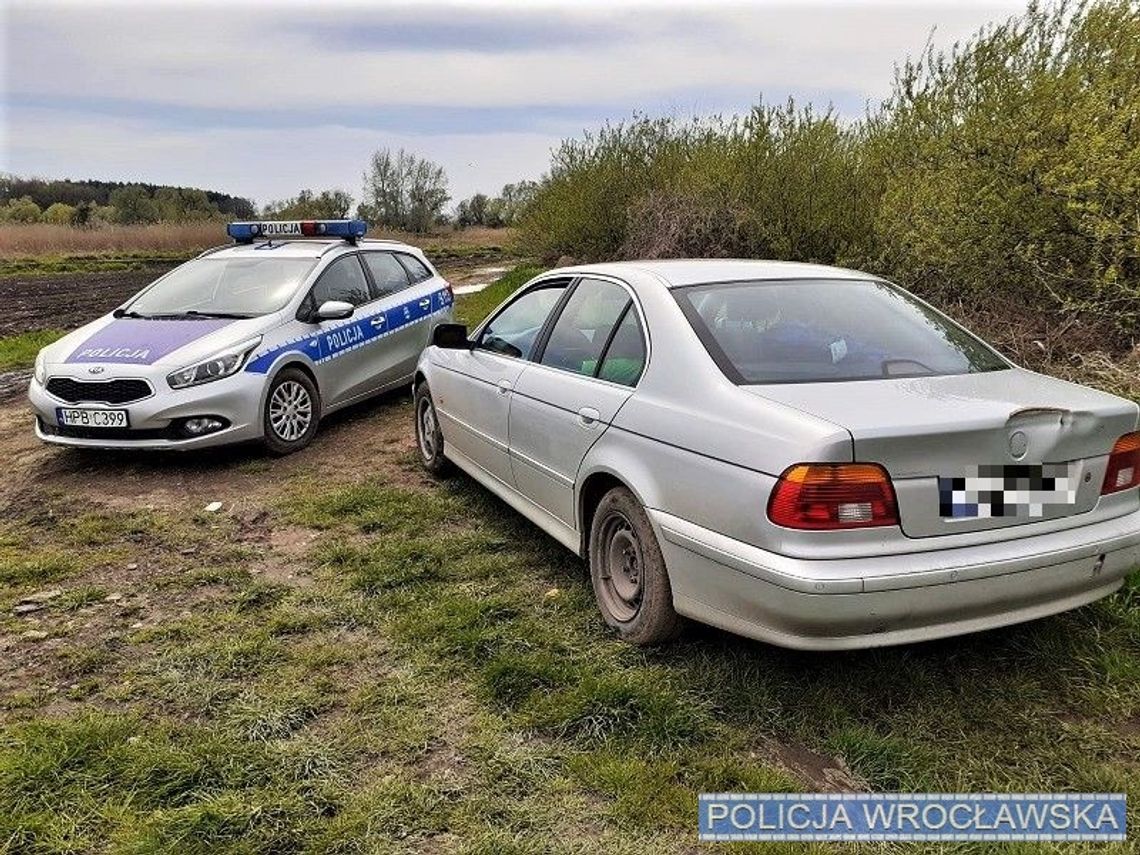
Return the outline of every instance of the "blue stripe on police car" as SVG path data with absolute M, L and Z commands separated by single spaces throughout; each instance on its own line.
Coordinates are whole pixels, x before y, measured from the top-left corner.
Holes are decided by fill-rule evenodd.
M 338 327 L 277 345 L 253 357 L 246 366 L 246 372 L 267 373 L 280 356 L 291 352 L 302 353 L 316 363 L 323 363 L 400 329 L 451 307 L 453 299 L 449 290 L 441 289 L 428 296 L 420 297 L 378 313 L 360 318 Z

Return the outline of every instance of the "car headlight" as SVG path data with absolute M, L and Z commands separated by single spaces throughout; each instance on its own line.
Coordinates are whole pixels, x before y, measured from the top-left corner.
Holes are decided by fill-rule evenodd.
M 261 341 L 261 336 L 219 353 L 206 360 L 171 373 L 167 377 L 167 382 L 172 389 L 180 389 L 214 381 L 234 374 L 240 370 L 249 354 Z
M 43 349 L 36 356 L 34 364 L 33 376 L 36 383 L 42 386 L 46 381 L 46 363 Z

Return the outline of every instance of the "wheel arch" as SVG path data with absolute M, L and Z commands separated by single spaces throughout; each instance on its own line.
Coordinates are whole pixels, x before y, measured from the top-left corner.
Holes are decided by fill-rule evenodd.
M 579 535 L 579 556 L 588 558 L 588 550 L 590 531 L 594 513 L 603 496 L 615 487 L 623 487 L 629 490 L 644 507 L 652 506 L 646 499 L 644 491 L 635 486 L 635 480 L 622 473 L 615 467 L 607 465 L 596 465 L 580 481 L 576 505 Z
M 281 372 L 290 368 L 296 368 L 309 377 L 318 392 L 319 416 L 323 414 L 324 406 L 323 393 L 314 367 L 304 359 L 298 358 L 294 353 L 283 357 L 266 372 L 266 381 L 262 390 L 259 412 L 259 422 L 264 425 L 265 409 L 268 403 L 269 391 L 274 381 Z

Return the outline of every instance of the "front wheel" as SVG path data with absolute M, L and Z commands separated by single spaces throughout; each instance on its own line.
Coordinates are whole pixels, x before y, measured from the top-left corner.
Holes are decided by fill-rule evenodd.
M 653 645 L 673 639 L 682 631 L 685 622 L 673 609 L 671 588 L 662 554 L 647 516 L 635 496 L 625 487 L 615 487 L 602 498 L 594 514 L 590 529 L 589 560 L 592 583 L 599 608 L 606 624 L 617 630 L 624 639 L 639 645 Z
M 447 474 L 450 468 L 450 462 L 444 457 L 444 441 L 428 383 L 424 381 L 416 385 L 414 393 L 415 432 L 421 464 L 429 472 L 437 476 Z
M 320 418 L 320 399 L 315 383 L 305 372 L 295 368 L 286 368 L 275 376 L 268 391 L 263 420 L 264 445 L 272 454 L 281 455 L 290 454 L 307 446 L 316 434 Z

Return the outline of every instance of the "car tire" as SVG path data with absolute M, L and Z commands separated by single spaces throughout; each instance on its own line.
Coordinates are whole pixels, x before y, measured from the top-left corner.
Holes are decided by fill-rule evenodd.
M 592 584 L 599 609 L 607 625 L 617 630 L 623 639 L 638 645 L 655 645 L 676 638 L 684 629 L 684 619 L 674 611 L 671 588 L 663 556 L 646 513 L 633 493 L 624 487 L 615 487 L 605 494 L 596 508 L 591 523 L 588 554 Z
M 321 401 L 316 385 L 308 374 L 298 368 L 285 368 L 274 377 L 268 389 L 263 416 L 263 443 L 271 454 L 282 456 L 298 451 L 308 445 L 316 434 L 320 419 Z
M 435 476 L 443 476 L 451 471 L 452 465 L 444 455 L 444 440 L 429 387 L 425 380 L 415 386 L 413 399 L 415 416 L 415 437 L 421 463 L 426 470 Z

